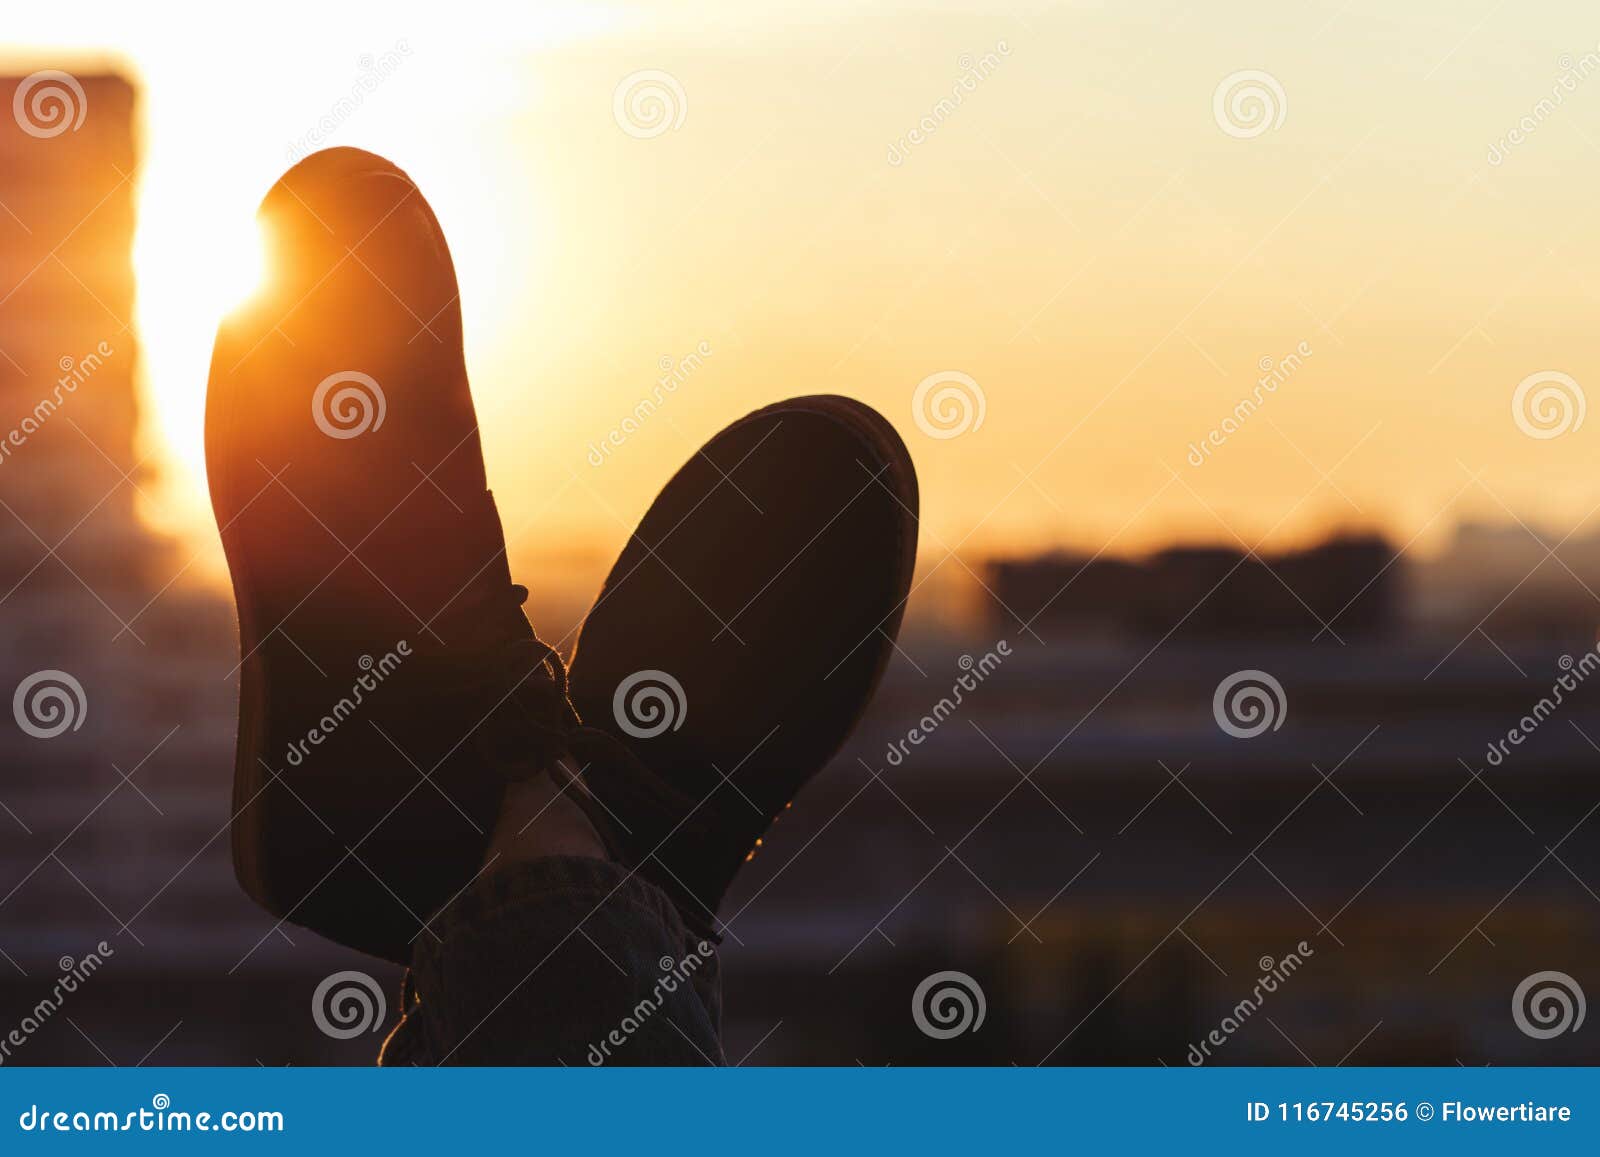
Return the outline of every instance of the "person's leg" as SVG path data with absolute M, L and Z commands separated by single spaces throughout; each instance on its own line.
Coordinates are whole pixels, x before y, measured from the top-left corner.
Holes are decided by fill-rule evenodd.
M 319 152 L 295 165 L 268 193 L 259 212 L 270 266 L 264 289 L 219 326 L 207 396 L 206 445 L 208 480 L 238 608 L 240 704 L 231 831 L 236 875 L 247 893 L 271 913 L 357 950 L 401 964 L 408 962 L 421 923 L 461 890 L 479 869 L 504 789 L 507 763 L 556 759 L 571 712 L 559 659 L 536 636 L 521 606 L 528 590 L 512 581 L 503 531 L 487 479 L 462 347 L 460 297 L 447 245 L 427 201 L 404 173 L 380 156 L 342 148 Z
M 717 912 L 734 878 L 792 797 L 823 767 L 860 717 L 887 659 L 909 585 L 915 535 L 916 484 L 906 452 L 881 416 L 845 398 L 799 398 L 750 414 L 709 441 L 664 488 L 628 543 L 584 625 L 569 685 L 584 725 L 569 729 L 563 741 L 582 774 L 568 797 L 524 796 L 518 823 L 498 825 L 489 859 L 504 846 L 509 829 L 529 827 L 516 864 L 493 863 L 416 943 L 406 1022 L 385 1052 L 384 1061 L 705 1063 L 720 1060 L 716 954 L 700 946 L 725 926 Z M 579 859 L 537 859 L 574 853 L 570 824 L 541 825 L 566 810 L 588 818 L 609 864 L 578 848 Z
M 746 861 L 773 842 L 772 825 L 839 750 L 866 710 L 890 657 L 912 581 L 917 535 L 918 489 L 911 457 L 888 420 L 863 403 L 837 396 L 809 396 L 769 405 L 730 424 L 692 454 L 658 495 L 625 546 L 583 624 L 568 683 L 572 703 L 586 727 L 568 741 L 605 813 L 628 828 L 623 858 L 674 899 L 691 926 L 724 932 L 723 900 Z
M 695 1065 L 724 1063 L 720 1042 L 720 965 L 714 945 L 689 932 L 675 907 L 660 890 L 610 859 L 604 843 L 587 818 L 546 772 L 510 787 L 480 876 L 438 914 L 417 940 L 403 998 L 403 1019 L 385 1044 L 380 1064 L 547 1065 L 622 1064 Z M 582 790 L 563 776 L 569 791 Z
M 568 802 L 523 814 L 576 724 L 560 658 L 536 637 L 520 606 L 528 592 L 511 581 L 504 536 L 488 486 L 462 350 L 459 294 L 445 237 L 419 189 L 388 160 L 357 150 L 335 148 L 297 163 L 265 196 L 260 216 L 271 254 L 264 290 L 220 325 L 207 398 L 206 448 L 212 496 L 239 607 L 241 697 L 232 830 L 236 874 L 247 892 L 272 913 L 363 952 L 415 967 L 406 1038 L 428 1022 L 432 1060 L 556 1061 L 609 1034 L 656 986 L 661 958 L 687 954 L 679 917 L 655 890 L 607 861 L 609 845 L 577 844 L 557 820 L 581 813 Z M 685 1001 L 666 977 L 661 1012 L 625 1056 L 663 1061 L 718 1056 L 714 986 Z M 495 826 L 516 815 L 513 848 Z M 690 1050 L 667 1020 L 696 1037 Z
M 839 397 L 798 398 L 752 413 L 709 440 L 665 487 L 629 541 L 586 620 L 572 676 L 521 611 L 528 589 L 512 582 L 503 531 L 487 483 L 462 349 L 459 295 L 443 232 L 414 183 L 381 156 L 335 148 L 302 160 L 267 195 L 260 214 L 274 253 L 265 291 L 220 325 L 207 397 L 206 445 L 211 494 L 239 608 L 241 689 L 232 840 L 239 883 L 270 912 L 354 949 L 412 966 L 403 1028 L 385 1059 L 496 1063 L 605 1061 L 714 1062 L 721 1057 L 715 951 L 722 896 L 794 794 L 829 761 L 862 714 L 893 648 L 915 555 L 917 495 L 913 465 L 889 423 L 865 406 Z M 549 797 L 564 755 L 563 799 Z

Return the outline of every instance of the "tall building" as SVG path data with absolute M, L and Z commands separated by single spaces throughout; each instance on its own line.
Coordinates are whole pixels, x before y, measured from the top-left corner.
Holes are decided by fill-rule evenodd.
M 141 541 L 133 514 L 136 491 L 123 477 L 138 467 L 134 453 L 136 341 L 132 252 L 136 192 L 135 95 L 132 84 L 118 76 L 76 76 L 52 70 L 0 80 L 0 503 L 0 592 L 26 593 L 42 571 L 68 568 L 71 585 L 109 605 L 95 611 L 115 627 L 132 610 L 116 588 L 142 577 Z
M 114 962 L 95 978 L 99 996 L 80 998 L 72 1019 L 42 1032 L 22 1062 L 137 1057 L 179 1018 L 143 1005 L 154 975 L 184 984 L 224 975 L 272 926 L 239 895 L 228 862 L 235 662 L 230 611 L 224 594 L 187 581 L 187 551 L 175 550 L 141 523 L 138 507 L 151 479 L 137 446 L 139 344 L 134 322 L 133 246 L 139 173 L 137 93 L 124 77 L 46 71 L 0 78 L 0 1026 L 1 1034 L 36 1002 L 63 958 L 80 959 L 102 941 L 114 948 Z M 252 960 L 288 949 L 276 936 Z

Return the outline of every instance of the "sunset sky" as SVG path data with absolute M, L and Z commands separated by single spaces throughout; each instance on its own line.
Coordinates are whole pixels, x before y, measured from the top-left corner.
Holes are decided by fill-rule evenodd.
M 666 476 L 710 433 L 747 410 L 794 393 L 846 392 L 881 408 L 904 434 L 921 474 L 927 559 L 1056 546 L 1129 554 L 1177 539 L 1292 546 L 1341 527 L 1376 528 L 1434 550 L 1462 518 L 1525 519 L 1567 532 L 1599 502 L 1593 464 L 1600 414 L 1556 437 L 1531 437 L 1512 415 L 1519 382 L 1552 371 L 1599 389 L 1600 227 L 1591 192 L 1600 169 L 1600 26 L 1591 4 L 1501 5 L 1494 0 L 1234 5 L 1224 28 L 1191 3 L 1019 3 L 1007 4 L 689 4 L 555 8 L 274 3 L 247 20 L 208 7 L 178 35 L 118 2 L 14 6 L 0 63 L 10 70 L 122 68 L 142 84 L 144 125 L 137 262 L 147 430 L 164 482 L 151 518 L 206 543 L 213 537 L 201 470 L 201 417 L 211 338 L 219 312 L 249 286 L 255 203 L 299 149 L 349 143 L 390 155 L 431 199 L 455 252 L 488 465 L 516 558 L 609 558 Z M 919 384 L 933 376 L 982 402 L 982 425 L 949 438 L 927 434 L 912 412 Z M 701 366 L 607 456 L 590 452 L 651 393 L 661 365 L 705 348 Z M 630 122 L 617 87 L 643 69 L 668 74 L 671 127 Z M 1269 125 L 1230 121 L 1218 86 L 1245 70 L 1268 74 Z M 1291 353 L 1300 362 L 1209 455 L 1190 454 Z M 330 115 L 356 89 L 360 107 Z

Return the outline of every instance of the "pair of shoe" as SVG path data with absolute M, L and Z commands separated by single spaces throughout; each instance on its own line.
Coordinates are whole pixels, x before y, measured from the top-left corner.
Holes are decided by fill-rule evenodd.
M 463 359 L 459 300 L 449 252 L 434 214 L 408 177 L 384 158 L 341 147 L 299 162 L 268 192 L 259 215 L 274 255 L 267 287 L 220 327 L 207 391 L 206 450 L 211 494 L 237 598 L 242 661 L 232 840 L 236 874 L 247 892 L 276 916 L 378 957 L 404 962 L 425 922 L 475 879 L 506 784 L 568 757 L 582 778 L 572 797 L 590 815 L 612 855 L 669 893 L 691 927 L 714 935 L 717 907 L 737 871 L 800 787 L 838 750 L 864 709 L 888 660 L 909 588 L 916 538 L 917 486 L 906 448 L 882 416 L 845 397 L 803 397 L 759 410 L 720 432 L 672 477 L 629 540 L 584 623 L 569 674 L 520 609 L 529 592 L 512 582 L 501 523 L 488 487 Z

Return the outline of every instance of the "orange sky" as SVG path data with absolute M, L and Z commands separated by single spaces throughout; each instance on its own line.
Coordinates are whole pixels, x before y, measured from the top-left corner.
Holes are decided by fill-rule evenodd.
M 1600 301 L 1592 179 L 1600 170 L 1600 36 L 1587 5 L 1391 4 L 1233 5 L 1223 25 L 1186 3 L 860 6 L 710 3 L 559 9 L 507 18 L 502 7 L 274 5 L 272 27 L 170 17 L 166 26 L 113 3 L 81 3 L 70 16 L 29 5 L 10 14 L 8 67 L 125 67 L 145 85 L 145 148 L 138 255 L 149 444 L 167 479 L 154 519 L 209 542 L 198 438 L 212 327 L 249 268 L 253 206 L 299 145 L 353 144 L 392 155 L 432 199 L 455 251 L 490 472 L 516 556 L 610 555 L 666 476 L 714 429 L 749 409 L 796 392 L 842 391 L 874 403 L 901 427 L 922 475 L 926 555 L 1065 546 L 1133 552 L 1176 538 L 1289 546 L 1342 526 L 1378 527 L 1428 550 L 1462 517 L 1525 518 L 1567 529 L 1599 502 L 1589 467 L 1600 416 L 1555 438 L 1530 437 L 1512 416 L 1518 383 L 1547 370 L 1568 374 L 1578 391 L 1600 384 L 1591 317 Z M 912 404 L 929 376 L 982 402 L 982 425 L 946 439 L 919 428 Z M 652 392 L 662 364 L 700 351 L 700 365 L 609 455 L 590 451 Z M 630 121 L 623 78 L 656 71 L 672 125 Z M 1268 124 L 1230 119 L 1225 77 L 1264 71 Z M 1257 390 L 1260 368 L 1305 349 L 1274 390 Z M 362 89 L 360 107 L 334 112 L 388 54 L 399 63 Z M 1226 436 L 1193 466 L 1190 448 L 1215 430 Z M 1221 427 L 1246 396 L 1261 402 L 1228 432 Z

